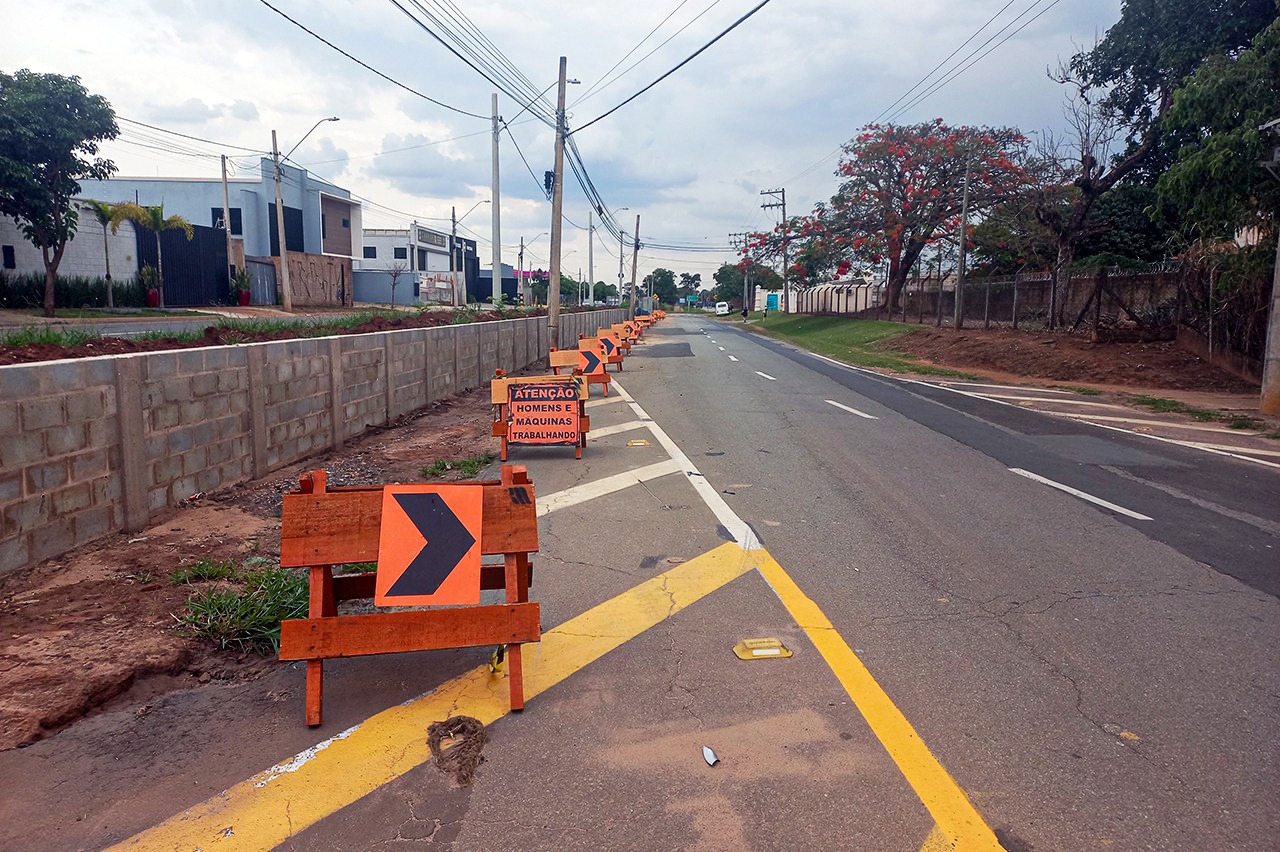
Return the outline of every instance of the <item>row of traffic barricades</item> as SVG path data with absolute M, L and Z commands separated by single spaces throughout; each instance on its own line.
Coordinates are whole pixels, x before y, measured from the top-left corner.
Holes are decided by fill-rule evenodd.
M 284 496 L 281 529 L 281 567 L 307 570 L 310 590 L 307 618 L 285 620 L 281 626 L 280 659 L 306 661 L 305 718 L 309 726 L 322 724 L 323 662 L 329 658 L 495 645 L 489 677 L 507 677 L 512 710 L 524 709 L 521 644 L 540 640 L 540 604 L 528 600 L 533 573 L 530 556 L 539 549 L 535 490 L 525 467 L 503 463 L 498 480 L 461 483 L 331 487 L 324 469 L 302 474 L 298 490 Z M 602 384 L 607 396 L 610 364 L 621 371 L 625 357 L 665 312 L 656 311 L 582 337 L 576 350 L 550 350 L 549 375 L 507 377 L 499 370 L 490 389 L 495 414 L 492 434 L 501 439 L 501 460 L 506 463 L 511 444 L 571 445 L 580 459 L 590 424 L 584 408 L 592 384 Z M 371 598 L 378 611 L 364 614 L 338 614 L 339 602 Z M 376 562 L 374 573 L 338 574 L 334 569 L 345 564 Z M 481 605 L 481 590 L 502 590 L 502 604 Z

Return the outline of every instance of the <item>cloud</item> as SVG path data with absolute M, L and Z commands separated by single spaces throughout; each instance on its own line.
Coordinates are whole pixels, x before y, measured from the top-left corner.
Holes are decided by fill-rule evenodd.
M 223 115 L 223 107 L 216 107 L 208 105 L 200 98 L 193 97 L 175 105 L 148 105 L 148 117 L 154 122 L 160 124 L 168 123 L 183 124 L 200 124 Z
M 243 121 L 256 121 L 260 118 L 256 105 L 251 102 L 238 99 L 231 104 L 229 108 L 230 115 L 234 118 Z
M 391 134 L 384 136 L 382 147 L 383 154 L 375 158 L 367 170 L 368 175 L 394 185 L 400 192 L 434 198 L 448 198 L 470 196 L 472 186 L 488 185 L 491 181 L 491 167 L 487 159 L 482 160 L 457 147 L 451 150 L 443 146 L 440 140 L 417 134 Z

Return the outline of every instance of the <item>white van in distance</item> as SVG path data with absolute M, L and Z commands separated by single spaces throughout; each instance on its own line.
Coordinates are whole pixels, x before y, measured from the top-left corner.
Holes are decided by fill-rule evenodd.
M 730 314 L 730 308 L 728 303 L 722 301 L 715 304 L 715 316 L 726 316 Z

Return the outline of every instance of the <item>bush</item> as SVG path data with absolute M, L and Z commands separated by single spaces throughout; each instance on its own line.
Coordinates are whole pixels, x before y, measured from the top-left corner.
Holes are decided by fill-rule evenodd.
M 55 309 L 101 308 L 106 306 L 106 282 L 102 277 L 91 278 L 80 276 L 57 276 L 54 293 Z M 39 308 L 43 306 L 45 282 L 44 275 L 39 273 L 29 273 L 15 276 L 0 274 L 0 307 L 10 309 L 22 309 Z M 145 294 L 140 286 L 131 282 L 122 283 L 116 282 L 113 287 L 113 300 L 116 307 L 143 307 Z
M 189 598 L 184 612 L 176 616 L 182 634 L 212 639 L 223 649 L 253 650 L 265 656 L 279 651 L 281 620 L 307 617 L 309 601 L 309 585 L 307 577 L 279 567 L 259 567 L 265 560 L 255 559 L 245 561 L 244 570 L 234 571 L 228 582 L 200 589 Z M 204 578 L 197 576 L 189 579 L 200 580 Z M 214 576 L 223 573 L 215 570 Z

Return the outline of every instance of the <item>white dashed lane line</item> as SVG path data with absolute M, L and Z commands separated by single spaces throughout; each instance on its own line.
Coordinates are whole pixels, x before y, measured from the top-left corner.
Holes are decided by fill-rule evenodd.
M 733 362 L 738 362 L 739 360 L 738 358 L 732 355 L 729 355 L 729 360 Z
M 772 376 L 760 371 L 755 371 L 757 375 L 758 375 L 770 381 L 776 381 L 777 379 Z
M 863 418 L 874 420 L 879 419 L 878 417 L 861 411 L 833 400 L 828 399 L 824 401 L 835 407 Z

